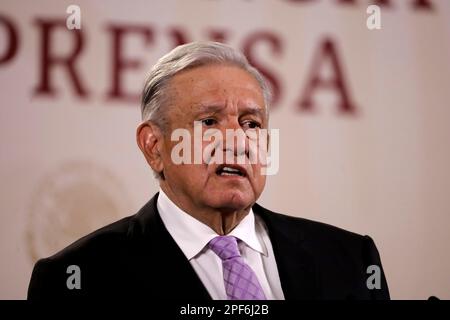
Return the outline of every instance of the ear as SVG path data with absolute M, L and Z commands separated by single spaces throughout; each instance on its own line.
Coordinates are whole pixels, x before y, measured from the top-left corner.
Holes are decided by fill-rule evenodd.
M 148 121 L 143 123 L 137 128 L 136 137 L 137 143 L 140 149 L 145 156 L 146 160 L 153 170 L 159 173 L 163 172 L 164 166 L 163 161 L 161 155 L 161 151 L 163 144 L 163 136 L 161 131 L 159 127 L 152 123 Z

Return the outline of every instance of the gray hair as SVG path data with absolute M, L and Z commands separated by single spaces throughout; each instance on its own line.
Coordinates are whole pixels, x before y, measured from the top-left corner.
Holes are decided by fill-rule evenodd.
M 164 106 L 169 99 L 167 92 L 169 80 L 175 75 L 181 71 L 201 66 L 212 64 L 229 64 L 237 66 L 251 74 L 258 82 L 262 90 L 264 98 L 267 117 L 271 94 L 270 89 L 262 75 L 251 65 L 243 54 L 229 46 L 218 42 L 194 42 L 178 46 L 158 60 L 149 73 L 146 80 L 142 94 L 141 107 L 142 121 L 152 121 L 161 128 L 164 132 L 168 123 L 164 110 Z

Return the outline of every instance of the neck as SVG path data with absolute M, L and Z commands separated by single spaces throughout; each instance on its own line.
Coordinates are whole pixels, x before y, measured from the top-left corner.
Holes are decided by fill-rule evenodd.
M 215 231 L 218 235 L 225 235 L 231 232 L 242 220 L 250 211 L 251 205 L 245 208 L 240 209 L 223 207 L 221 208 L 215 208 L 207 206 L 197 206 L 187 199 L 176 195 L 171 189 L 161 185 L 161 188 L 170 200 L 182 210 L 196 219 L 205 224 Z

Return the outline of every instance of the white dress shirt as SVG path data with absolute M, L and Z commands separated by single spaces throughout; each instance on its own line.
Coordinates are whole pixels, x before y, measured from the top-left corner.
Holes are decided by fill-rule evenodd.
M 214 230 L 185 212 L 175 205 L 160 188 L 157 204 L 157 208 L 164 224 L 170 234 L 187 258 L 212 298 L 226 301 L 227 297 L 223 278 L 222 261 L 206 244 L 218 235 Z M 228 235 L 236 237 L 242 257 L 255 273 L 267 298 L 280 300 L 284 299 L 275 258 L 266 227 L 260 217 L 254 215 L 251 208 L 248 214 Z

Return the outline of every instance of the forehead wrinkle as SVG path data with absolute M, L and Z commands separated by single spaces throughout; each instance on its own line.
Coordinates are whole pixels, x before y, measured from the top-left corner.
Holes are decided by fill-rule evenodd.
M 255 103 L 251 103 L 249 104 L 245 104 L 244 107 L 245 113 L 250 114 L 254 114 L 261 115 L 265 114 L 265 110 L 262 107 Z
M 242 79 L 238 79 L 235 82 L 228 79 L 203 77 L 196 75 L 201 69 L 206 70 L 200 67 L 174 76 L 171 80 L 171 87 L 174 99 L 176 103 L 180 103 L 178 110 L 180 115 L 187 111 L 192 114 L 209 113 L 224 113 L 232 108 L 232 114 L 261 114 L 265 118 L 265 103 L 260 88 L 257 84 L 253 78 L 242 83 Z
M 222 110 L 226 107 L 223 104 L 219 103 L 201 103 L 194 105 L 198 110 L 200 112 L 217 112 Z
M 231 102 L 225 104 L 221 103 L 199 103 L 193 105 L 194 109 L 197 109 L 195 113 L 197 114 L 206 113 L 220 113 L 226 111 L 230 105 L 233 109 L 234 113 L 240 113 L 256 115 L 264 117 L 266 111 L 256 103 L 229 103 Z

